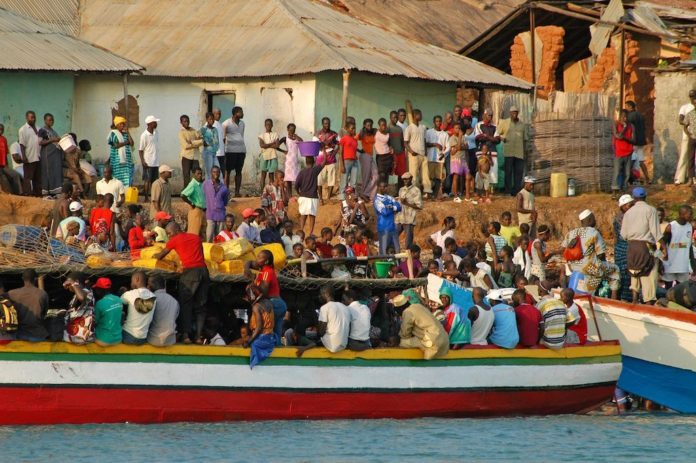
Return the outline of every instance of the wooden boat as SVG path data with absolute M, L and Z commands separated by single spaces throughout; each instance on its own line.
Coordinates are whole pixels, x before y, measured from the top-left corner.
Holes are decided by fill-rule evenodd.
M 619 340 L 622 348 L 623 358 L 623 369 L 617 385 L 623 389 L 683 413 L 696 413 L 696 313 L 652 306 L 630 304 L 619 301 L 601 298 L 583 296 L 576 299 L 587 315 L 590 339 Z
M 505 350 L 491 346 L 476 346 L 452 352 L 442 359 L 425 361 L 417 349 L 374 349 L 362 352 L 342 351 L 334 355 L 321 348 L 307 351 L 302 358 L 297 358 L 295 348 L 278 347 L 270 357 L 252 370 L 249 366 L 249 350 L 235 347 L 188 346 L 179 345 L 166 348 L 120 345 L 104 349 L 95 345 L 78 346 L 65 343 L 37 343 L 11 342 L 0 348 L 0 425 L 125 422 L 152 423 L 183 421 L 207 422 L 233 420 L 369 418 L 471 417 L 575 413 L 593 409 L 610 399 L 621 369 L 620 347 L 617 342 L 603 342 L 554 350 L 543 348 Z

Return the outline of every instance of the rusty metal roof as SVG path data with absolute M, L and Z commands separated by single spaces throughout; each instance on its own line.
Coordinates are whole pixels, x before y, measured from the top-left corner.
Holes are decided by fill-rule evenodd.
M 2 58 L 0 62 L 0 70 L 31 71 L 46 71 L 135 72 L 143 70 L 141 66 L 98 47 L 66 34 L 54 30 L 8 10 L 0 7 L 0 39 Z
M 157 0 L 131 0 L 127 2 L 114 2 L 110 0 L 83 0 L 80 8 L 81 18 L 80 37 L 112 51 L 146 67 L 145 75 L 206 78 L 259 77 L 314 73 L 329 70 L 350 69 L 378 74 L 441 81 L 461 82 L 484 86 L 529 89 L 530 84 L 495 69 L 441 48 L 411 40 L 360 20 L 318 1 L 306 0 L 200 0 L 187 3 Z

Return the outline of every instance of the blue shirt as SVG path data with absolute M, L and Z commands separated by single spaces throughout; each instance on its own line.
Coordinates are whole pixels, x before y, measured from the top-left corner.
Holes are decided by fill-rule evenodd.
M 494 314 L 494 323 L 489 338 L 489 342 L 503 348 L 510 349 L 514 348 L 519 342 L 519 336 L 518 332 L 515 312 L 513 308 L 507 304 L 499 303 L 491 308 Z
M 392 232 L 396 231 L 395 218 L 395 214 L 402 210 L 401 204 L 397 202 L 394 198 L 388 195 L 377 194 L 373 203 L 377 216 L 377 229 L 378 233 L 387 232 Z

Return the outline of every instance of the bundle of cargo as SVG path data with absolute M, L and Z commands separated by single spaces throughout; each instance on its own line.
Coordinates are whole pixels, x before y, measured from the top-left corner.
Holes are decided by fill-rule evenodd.
M 155 259 L 154 256 L 160 253 L 164 248 L 166 246 L 162 243 L 156 243 L 153 245 L 140 250 L 140 258 L 133 260 L 132 265 L 135 267 L 158 269 L 176 272 L 181 271 L 181 262 L 177 253 L 173 250 L 166 255 L 163 259 L 159 260 Z
M 284 248 L 281 244 L 273 243 L 254 248 L 250 242 L 245 239 L 241 238 L 218 244 L 224 250 L 224 260 L 220 261 L 217 270 L 222 273 L 240 275 L 244 273 L 244 266 L 246 261 L 254 261 L 258 255 L 263 250 L 268 250 L 273 256 L 275 269 L 280 270 L 286 266 L 286 256 Z
M 179 267 L 175 262 L 169 261 L 164 259 L 160 260 L 152 258 L 141 258 L 133 261 L 133 267 L 137 267 L 154 269 L 158 269 L 173 272 L 179 272 Z

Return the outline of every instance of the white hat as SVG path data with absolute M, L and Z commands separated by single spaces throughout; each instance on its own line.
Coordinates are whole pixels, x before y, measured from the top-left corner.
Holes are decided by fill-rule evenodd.
M 490 290 L 487 295 L 488 299 L 491 300 L 504 301 L 505 299 L 501 291 L 497 289 L 493 289 L 495 290 Z
M 160 174 L 164 172 L 173 172 L 172 168 L 165 164 L 161 164 L 163 165 L 160 165 L 158 171 Z
M 509 112 L 519 112 L 519 108 L 518 107 L 513 105 L 513 106 L 510 107 Z
M 592 215 L 592 211 L 588 210 L 590 209 L 584 209 L 579 215 L 579 219 L 582 220 L 586 219 L 587 218 Z
M 71 212 L 75 212 L 80 210 L 84 207 L 83 206 L 80 202 L 76 201 L 74 201 L 69 204 L 69 209 Z
M 146 116 L 145 123 L 148 124 L 155 122 L 160 122 L 160 119 L 159 119 L 152 115 Z
M 621 207 L 634 201 L 634 200 L 630 194 L 624 194 L 619 198 L 618 203 L 619 207 Z
M 530 183 L 534 184 L 536 181 L 536 179 L 532 176 L 525 176 L 523 180 L 524 183 Z

